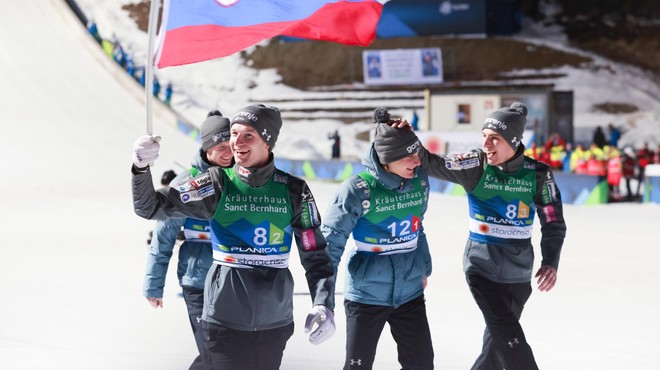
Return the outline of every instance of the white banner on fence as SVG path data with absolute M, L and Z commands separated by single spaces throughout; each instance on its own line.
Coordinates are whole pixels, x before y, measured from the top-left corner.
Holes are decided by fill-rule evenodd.
M 363 71 L 365 84 L 370 85 L 385 85 L 418 84 L 443 83 L 442 57 L 440 48 L 425 48 L 423 49 L 403 49 L 381 50 L 367 50 L 363 51 Z

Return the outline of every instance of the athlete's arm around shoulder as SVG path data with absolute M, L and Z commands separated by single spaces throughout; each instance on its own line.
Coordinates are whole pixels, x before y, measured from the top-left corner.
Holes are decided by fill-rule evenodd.
M 468 193 L 472 191 L 479 181 L 484 171 L 486 158 L 485 153 L 479 149 L 474 149 L 464 153 L 456 154 L 439 155 L 430 152 L 422 146 L 418 152 L 422 168 L 432 177 L 462 185 Z
M 189 181 L 155 191 L 153 184 L 151 172 L 149 168 L 141 170 L 133 165 L 132 170 L 132 190 L 134 210 L 138 216 L 148 219 L 164 220 L 173 217 L 191 217 L 203 219 L 211 218 L 215 211 L 222 187 L 217 168 L 213 168 Z

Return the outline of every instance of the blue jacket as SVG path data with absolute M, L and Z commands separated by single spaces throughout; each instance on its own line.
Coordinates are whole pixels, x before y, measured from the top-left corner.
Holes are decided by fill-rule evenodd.
M 349 255 L 348 268 L 344 295 L 347 300 L 365 304 L 387 306 L 396 308 L 418 297 L 423 294 L 423 279 L 432 273 L 432 263 L 426 236 L 421 226 L 416 249 L 408 253 L 384 255 L 358 254 L 353 247 Z M 344 252 L 347 241 L 359 219 L 363 216 L 363 207 L 370 198 L 369 192 L 361 178 L 355 175 L 343 182 L 338 189 L 323 218 L 322 232 L 327 242 L 335 271 L 335 280 L 340 260 Z M 362 162 L 370 173 L 386 188 L 405 194 L 413 189 L 411 181 L 387 172 L 378 161 L 373 144 Z M 416 176 L 420 178 L 424 191 L 424 198 L 422 206 L 422 218 L 427 209 L 429 189 L 428 178 L 425 171 L 418 167 Z
M 157 221 L 149 249 L 144 286 L 144 296 L 152 298 L 162 298 L 165 284 L 165 279 L 170 259 L 172 256 L 178 233 L 186 222 L 186 218 L 173 218 L 163 221 Z M 203 289 L 206 276 L 213 262 L 211 242 L 202 242 L 185 240 L 179 248 L 177 274 L 180 285 Z M 206 172 L 209 165 L 202 157 L 201 151 L 193 158 L 192 165 L 194 169 L 200 172 Z M 172 181 L 173 185 L 183 182 L 192 177 L 191 171 L 184 171 Z

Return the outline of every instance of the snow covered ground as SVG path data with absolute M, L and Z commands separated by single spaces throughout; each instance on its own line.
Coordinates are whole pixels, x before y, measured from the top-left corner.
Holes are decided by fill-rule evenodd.
M 184 370 L 194 357 L 195 347 L 173 270 L 168 277 L 164 309 L 153 310 L 141 294 L 147 248 L 145 239 L 153 224 L 133 214 L 130 191 L 130 157 L 133 140 L 144 133 L 145 112 L 141 96 L 123 74 L 116 73 L 61 0 L 17 1 L 0 14 L 0 79 L 4 88 L 0 90 L 0 164 L 2 201 L 0 220 L 0 368 L 16 370 L 51 369 L 87 369 Z M 660 368 L 660 337 L 660 278 L 656 262 L 660 257 L 657 226 L 660 206 L 655 204 L 614 204 L 588 207 L 566 206 L 565 215 L 569 227 L 556 288 L 547 294 L 535 290 L 521 320 L 541 368 L 561 370 L 618 369 L 652 370 Z M 426 295 L 438 369 L 468 369 L 480 350 L 483 320 L 468 291 L 460 267 L 467 230 L 466 198 L 433 194 L 425 223 L 435 262 Z M 331 340 L 317 347 L 307 343 L 301 328 L 310 303 L 307 295 L 295 295 L 296 332 L 286 347 L 282 370 L 340 369 L 344 351 L 344 319 L 342 306 L 337 307 L 338 332 Z M 156 117 L 154 131 L 163 137 L 161 156 L 152 171 L 157 174 L 188 161 L 198 144 L 174 131 Z M 387 329 L 382 336 L 374 369 L 397 369 L 396 348 Z M 309 183 L 323 210 L 337 185 L 326 182 Z M 292 265 L 300 294 L 306 290 L 300 266 Z M 295 134 L 290 130 L 282 133 L 279 145 Z M 538 227 L 533 241 L 539 243 Z

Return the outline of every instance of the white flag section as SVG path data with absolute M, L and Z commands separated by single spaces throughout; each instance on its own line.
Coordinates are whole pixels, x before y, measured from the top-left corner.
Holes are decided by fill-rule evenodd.
M 363 71 L 365 84 L 370 85 L 400 85 L 443 83 L 442 57 L 440 48 L 424 48 L 422 49 L 364 50 L 363 52 Z

